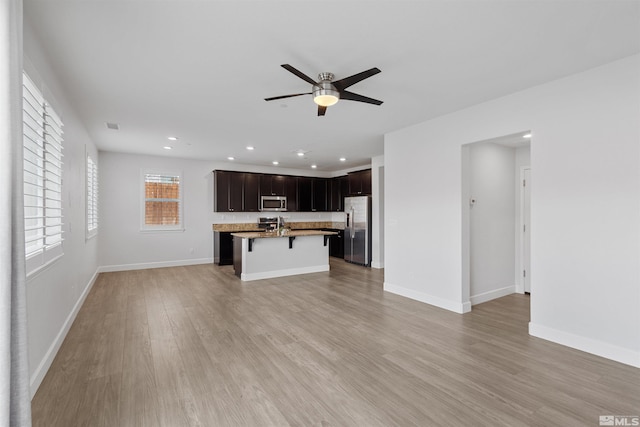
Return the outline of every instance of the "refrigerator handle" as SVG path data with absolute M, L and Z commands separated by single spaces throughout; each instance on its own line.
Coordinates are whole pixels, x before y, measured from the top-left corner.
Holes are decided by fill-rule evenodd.
M 355 224 L 352 224 L 351 231 L 351 238 L 353 239 L 355 236 Z M 353 218 L 355 218 L 355 210 L 352 206 L 351 208 L 351 213 L 352 221 L 353 223 Z

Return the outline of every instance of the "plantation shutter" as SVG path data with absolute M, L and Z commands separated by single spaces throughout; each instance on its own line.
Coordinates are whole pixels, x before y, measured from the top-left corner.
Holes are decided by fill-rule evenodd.
M 62 193 L 63 137 L 62 122 L 51 106 L 46 101 L 41 93 L 25 73 L 23 75 L 23 145 L 24 157 L 23 166 L 24 188 L 25 247 L 29 271 L 48 262 L 55 257 L 62 254 L 63 226 Z

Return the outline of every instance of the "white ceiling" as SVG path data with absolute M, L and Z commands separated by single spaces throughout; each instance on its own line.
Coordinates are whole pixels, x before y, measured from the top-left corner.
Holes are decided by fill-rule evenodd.
M 388 132 L 640 52 L 640 1 L 519 0 L 481 1 L 205 1 L 119 0 L 97 1 L 24 0 L 25 22 L 34 28 L 46 53 L 90 135 L 101 150 L 205 159 L 223 163 L 231 155 L 240 163 L 264 166 L 277 159 L 282 167 L 309 170 L 310 164 L 318 164 L 318 171 L 334 171 L 368 163 L 372 156 L 383 154 L 383 135 Z M 348 88 L 353 92 L 385 101 L 379 106 L 344 100 L 329 108 L 325 117 L 318 117 L 311 95 L 266 103 L 265 97 L 311 91 L 308 84 L 279 66 L 287 62 L 314 79 L 319 72 L 330 71 L 339 79 L 376 66 L 383 72 Z M 106 129 L 105 122 L 119 123 L 120 131 Z M 295 155 L 295 150 L 308 151 L 303 159 Z M 167 138 L 173 134 L 181 138 L 172 144 Z M 252 153 L 245 150 L 247 144 L 257 147 Z M 162 150 L 164 145 L 174 145 L 173 151 Z

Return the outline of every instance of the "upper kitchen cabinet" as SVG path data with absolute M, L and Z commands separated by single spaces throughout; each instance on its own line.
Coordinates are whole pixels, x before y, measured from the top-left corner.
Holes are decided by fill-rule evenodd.
M 313 196 L 312 197 L 313 204 L 311 210 L 314 212 L 322 212 L 328 210 L 327 195 L 327 187 L 328 187 L 326 178 L 314 178 L 312 181 L 313 186 L 312 187 Z
M 283 196 L 285 192 L 285 176 L 280 175 L 262 174 L 260 176 L 260 195 L 266 195 Z
M 295 211 L 299 211 L 298 206 L 297 197 L 297 177 L 293 176 L 284 176 L 284 194 L 287 198 L 287 210 L 295 212 Z
M 227 171 L 214 171 L 214 181 L 215 195 L 214 199 L 215 205 L 214 210 L 217 212 L 239 212 L 243 211 L 243 199 L 244 173 Z
M 371 169 L 361 171 L 353 172 L 348 174 L 349 192 L 350 195 L 371 195 L 372 191 L 371 173 Z
M 327 211 L 328 207 L 327 196 L 327 178 L 298 177 L 298 209 L 296 210 L 303 212 L 316 212 Z
M 243 210 L 246 212 L 258 212 L 260 208 L 260 175 L 252 173 L 244 173 L 243 202 Z
M 342 176 L 333 178 L 328 181 L 327 199 L 328 207 L 327 207 L 329 211 L 338 212 L 344 211 L 343 204 L 344 197 L 349 194 L 348 176 Z
M 216 212 L 258 212 L 260 208 L 260 197 L 274 195 L 287 197 L 287 210 L 291 212 L 309 212 L 342 211 L 342 198 L 348 194 L 348 182 L 346 176 L 334 179 L 281 175 L 250 173 L 251 172 L 214 171 L 214 208 Z
M 297 177 L 297 210 L 301 212 L 308 212 L 312 211 L 313 199 L 312 189 L 313 187 L 312 181 L 313 179 L 309 177 Z

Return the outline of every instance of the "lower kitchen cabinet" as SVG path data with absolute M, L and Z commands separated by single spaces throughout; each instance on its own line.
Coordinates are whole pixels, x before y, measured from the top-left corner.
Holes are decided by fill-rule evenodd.
M 214 258 L 218 257 L 218 265 L 233 265 L 233 237 L 230 232 L 214 232 Z
M 332 229 L 326 230 L 339 233 L 330 237 L 329 242 L 329 255 L 333 257 L 344 259 L 344 230 Z

